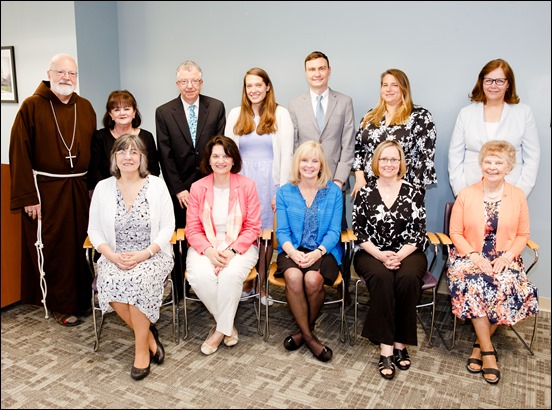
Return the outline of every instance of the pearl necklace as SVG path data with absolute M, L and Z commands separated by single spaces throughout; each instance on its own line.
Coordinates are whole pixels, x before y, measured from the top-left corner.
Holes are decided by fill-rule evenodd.
M 64 158 L 69 159 L 71 168 L 73 168 L 73 158 L 76 158 L 76 156 L 72 155 L 71 151 L 75 140 L 77 121 L 77 106 L 75 102 L 74 109 L 75 113 L 74 118 L 74 127 L 73 134 L 70 147 L 68 147 L 62 134 L 60 129 L 55 111 L 53 105 L 52 101 L 50 99 L 50 103 L 54 118 L 57 129 L 58 132 L 63 144 L 68 151 L 68 155 Z
M 489 199 L 494 200 L 498 198 L 502 195 L 504 186 L 504 183 L 502 183 L 500 187 L 495 191 L 492 193 L 496 193 L 494 196 L 490 195 L 490 194 L 483 186 L 484 195 Z

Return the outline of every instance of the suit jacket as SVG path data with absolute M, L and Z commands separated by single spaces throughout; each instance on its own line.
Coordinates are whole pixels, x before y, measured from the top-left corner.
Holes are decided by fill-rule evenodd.
M 199 96 L 199 108 L 195 147 L 193 146 L 188 124 L 180 94 L 178 97 L 162 105 L 156 109 L 156 133 L 159 156 L 163 178 L 167 184 L 174 203 L 177 203 L 176 194 L 185 190 L 190 190 L 192 183 L 204 176 L 198 169 L 207 142 L 215 135 L 223 135 L 226 123 L 225 107 L 222 101 L 203 95 Z
M 295 151 L 299 145 L 308 140 L 318 140 L 322 145 L 333 178 L 342 182 L 345 188 L 351 171 L 354 154 L 355 132 L 354 110 L 351 98 L 329 88 L 328 102 L 323 129 L 319 131 L 312 104 L 310 91 L 293 99 L 289 105 L 289 111 L 294 127 L 295 134 L 294 139 Z
M 482 180 L 460 191 L 451 212 L 450 227 L 450 237 L 459 254 L 464 256 L 473 251 L 481 252 L 485 235 L 485 216 L 483 210 L 484 193 Z M 523 190 L 511 184 L 506 181 L 498 214 L 498 223 L 496 235 L 496 251 L 510 251 L 514 256 L 518 256 L 524 248 L 530 236 L 530 222 L 527 202 Z
M 535 185 L 539 166 L 540 154 L 540 146 L 537 128 L 531 108 L 527 104 L 521 103 L 517 104 L 505 104 L 502 113 L 498 126 L 496 139 L 508 140 L 516 149 L 516 164 L 513 169 L 506 177 L 507 181 L 521 188 L 527 197 Z M 449 146 L 448 161 L 449 180 L 455 196 L 462 189 L 480 180 L 482 175 L 478 160 L 479 151 L 484 143 L 490 140 L 484 122 L 484 103 L 473 103 L 461 109 L 458 116 Z
M 236 200 L 239 200 L 242 217 L 242 225 L 237 238 L 234 242 L 228 245 L 242 255 L 256 242 L 261 230 L 260 205 L 254 181 L 239 174 L 230 174 L 230 196 L 227 210 L 231 210 Z M 188 242 L 197 252 L 201 254 L 212 245 L 207 238 L 202 220 L 204 212 L 206 199 L 212 211 L 214 199 L 214 175 L 210 174 L 194 183 L 191 188 L 189 201 L 187 209 L 186 238 Z

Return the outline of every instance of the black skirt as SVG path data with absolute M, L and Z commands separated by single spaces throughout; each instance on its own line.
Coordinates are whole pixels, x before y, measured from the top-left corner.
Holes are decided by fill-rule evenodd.
M 274 276 L 280 278 L 284 278 L 284 272 L 290 268 L 297 268 L 304 274 L 309 271 L 319 271 L 324 279 L 324 284 L 328 286 L 332 286 L 337 278 L 340 271 L 336 260 L 332 254 L 328 253 L 323 256 L 308 268 L 301 268 L 283 251 L 277 255 L 277 268 Z M 305 253 L 313 251 L 305 248 L 301 247 L 297 249 Z

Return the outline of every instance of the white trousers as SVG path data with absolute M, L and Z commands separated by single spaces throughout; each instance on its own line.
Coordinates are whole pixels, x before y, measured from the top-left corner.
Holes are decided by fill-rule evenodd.
M 252 246 L 243 254 L 236 254 L 231 260 L 227 267 L 219 271 L 218 275 L 214 275 L 214 268 L 207 256 L 199 254 L 193 247 L 189 247 L 186 260 L 187 279 L 196 294 L 216 320 L 216 330 L 228 336 L 233 333 L 234 321 L 241 295 L 244 282 L 251 270 L 256 265 L 259 255 L 257 246 Z

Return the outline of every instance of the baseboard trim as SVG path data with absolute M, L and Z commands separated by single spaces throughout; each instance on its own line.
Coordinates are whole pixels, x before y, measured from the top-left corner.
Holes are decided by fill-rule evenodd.
M 539 309 L 540 311 L 547 312 L 551 312 L 551 298 L 541 297 L 538 298 Z M 446 283 L 446 281 L 442 281 L 438 289 L 438 293 L 446 295 L 448 294 L 448 289 Z

